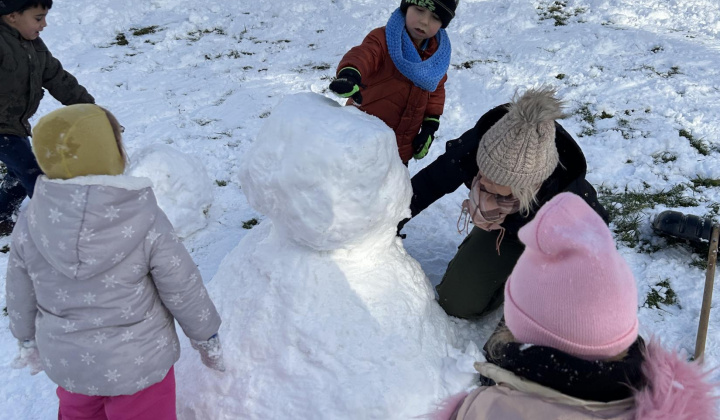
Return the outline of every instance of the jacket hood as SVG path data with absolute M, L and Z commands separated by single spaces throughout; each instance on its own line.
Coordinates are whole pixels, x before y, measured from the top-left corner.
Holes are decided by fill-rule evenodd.
M 706 371 L 700 364 L 685 361 L 684 357 L 676 351 L 666 351 L 657 340 L 652 339 L 646 349 L 645 362 L 643 366 L 643 372 L 648 381 L 648 385 L 635 393 L 636 420 L 718 420 L 717 401 L 719 397 L 714 395 L 714 389 L 719 385 L 709 382 L 709 376 L 712 371 Z
M 119 175 L 124 172 L 125 163 L 114 133 L 113 127 L 104 109 L 94 104 L 74 104 L 57 109 L 40 118 L 33 130 L 33 151 L 42 170 L 50 179 L 67 179 L 92 175 Z
M 72 279 L 85 280 L 105 271 L 121 262 L 131 250 L 142 244 L 159 208 L 151 188 L 152 184 L 149 179 L 126 176 L 91 176 L 74 178 L 69 180 L 51 180 L 42 175 L 38 180 L 33 197 L 27 208 L 28 232 L 42 256 L 59 272 Z

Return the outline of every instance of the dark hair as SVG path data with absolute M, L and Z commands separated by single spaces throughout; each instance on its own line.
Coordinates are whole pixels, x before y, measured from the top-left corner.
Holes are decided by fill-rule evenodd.
M 42 7 L 48 10 L 52 8 L 53 0 L 26 0 L 28 1 L 15 12 L 22 13 L 26 10 L 35 7 Z

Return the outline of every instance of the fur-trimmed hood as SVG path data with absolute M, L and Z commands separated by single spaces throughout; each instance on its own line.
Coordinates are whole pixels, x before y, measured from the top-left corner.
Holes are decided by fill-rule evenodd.
M 718 420 L 717 402 L 718 396 L 713 394 L 717 384 L 709 382 L 710 371 L 693 362 L 687 362 L 678 351 L 669 351 L 663 348 L 657 340 L 651 340 L 646 349 L 645 360 L 643 364 L 643 373 L 647 380 L 648 385 L 635 393 L 635 420 Z
M 643 351 L 644 360 L 642 369 L 647 385 L 635 391 L 632 398 L 614 402 L 602 403 L 570 397 L 525 379 L 495 365 L 487 363 L 477 363 L 479 370 L 499 385 L 482 386 L 469 393 L 463 393 L 451 396 L 440 404 L 438 410 L 425 417 L 435 420 L 477 420 L 511 418 L 543 419 L 572 418 L 576 420 L 592 419 L 639 420 L 718 420 L 717 396 L 714 390 L 718 385 L 709 381 L 710 369 L 693 362 L 688 362 L 680 352 L 665 350 L 657 340 L 652 339 Z M 625 401 L 632 403 L 632 407 L 622 408 Z

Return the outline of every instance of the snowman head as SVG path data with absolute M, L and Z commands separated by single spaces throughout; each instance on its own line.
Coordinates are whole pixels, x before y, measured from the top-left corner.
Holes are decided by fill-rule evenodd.
M 241 186 L 251 206 L 271 219 L 281 234 L 298 243 L 320 251 L 343 248 L 374 238 L 393 238 L 398 221 L 409 216 L 409 201 L 412 193 L 407 169 L 399 159 L 394 132 L 380 120 L 353 107 L 344 107 L 332 100 L 318 94 L 302 93 L 286 97 L 273 111 L 258 134 L 256 141 L 243 156 L 239 175 Z

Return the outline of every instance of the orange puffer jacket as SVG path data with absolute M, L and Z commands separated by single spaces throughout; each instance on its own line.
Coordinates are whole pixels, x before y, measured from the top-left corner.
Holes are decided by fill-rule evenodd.
M 356 46 L 346 53 L 340 62 L 337 72 L 346 67 L 353 67 L 360 71 L 364 87 L 361 91 L 363 100 L 360 109 L 383 120 L 395 132 L 399 153 L 403 162 L 408 162 L 413 155 L 412 142 L 419 131 L 424 118 L 431 115 L 440 116 L 443 111 L 445 99 L 445 83 L 447 75 L 443 76 L 434 92 L 429 92 L 416 86 L 396 68 L 389 54 L 386 40 L 385 27 L 373 29 L 366 37 L 360 45 Z M 429 58 L 439 48 L 436 38 L 431 38 L 425 50 L 419 52 L 423 60 Z M 355 104 L 350 98 L 348 105 Z

